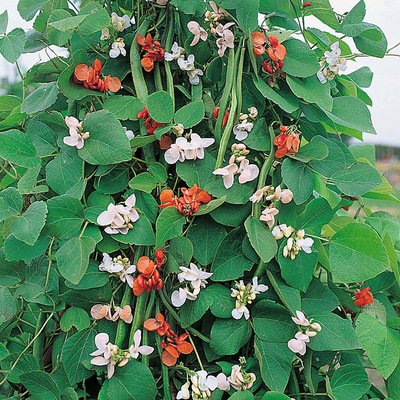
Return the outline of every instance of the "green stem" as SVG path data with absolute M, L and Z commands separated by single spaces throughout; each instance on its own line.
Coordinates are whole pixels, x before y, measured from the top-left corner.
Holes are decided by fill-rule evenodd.
M 155 290 L 152 290 L 150 294 L 149 302 L 148 303 L 145 314 L 144 318 L 144 322 L 145 321 L 150 318 L 151 314 L 155 301 Z M 142 334 L 142 345 L 145 345 L 144 346 L 148 344 L 148 331 L 145 329 L 143 329 Z M 149 359 L 147 355 L 143 355 L 142 357 L 142 361 L 148 368 L 149 366 Z
M 222 123 L 224 115 L 228 102 L 234 78 L 235 64 L 235 59 L 234 48 L 229 49 L 227 70 L 226 75 L 226 80 L 224 89 L 223 94 L 220 101 L 219 107 L 219 111 L 214 134 L 216 139 L 217 143 L 220 142 L 222 133 Z
M 39 363 L 39 365 L 42 365 L 43 352 L 44 346 L 44 342 L 45 338 L 44 331 L 40 331 L 46 319 L 44 313 L 40 313 L 37 320 L 34 337 L 35 335 L 36 339 L 33 344 L 33 354 Z
M 237 94 L 237 115 L 235 120 L 238 121 L 240 114 L 242 110 L 242 85 L 243 69 L 245 52 L 246 50 L 245 43 L 243 43 L 242 46 L 240 53 L 240 58 L 238 67 L 237 78 L 236 88 Z
M 159 62 L 156 62 L 154 66 L 154 78 L 155 86 L 157 91 L 161 91 L 163 90 L 163 86 L 161 76 L 160 67 Z
M 179 316 L 169 303 L 169 302 L 164 292 L 164 286 L 159 292 L 161 300 L 163 304 L 168 310 L 170 314 L 177 322 L 181 327 L 181 322 Z M 210 343 L 211 340 L 207 337 L 202 334 L 195 329 L 191 327 L 185 328 L 194 335 L 198 337 L 202 340 L 208 343 Z
M 137 330 L 143 325 L 146 306 L 148 297 L 149 297 L 148 293 L 144 291 L 141 295 L 137 297 L 136 305 L 135 308 L 134 313 L 134 317 L 132 322 L 130 335 L 129 340 L 129 346 L 130 346 L 135 343 L 134 342 L 134 335 Z
M 157 347 L 158 352 L 160 357 L 162 374 L 163 379 L 164 399 L 165 400 L 172 400 L 170 392 L 169 381 L 168 367 L 162 362 L 162 354 L 163 350 L 161 347 L 161 340 L 160 336 L 156 333 L 155 336 Z M 158 301 L 156 304 L 156 313 L 160 312 L 160 307 Z
M 166 42 L 165 47 L 165 51 L 170 52 L 171 50 L 173 39 L 175 28 L 174 12 L 172 7 L 167 2 L 167 8 L 169 20 L 168 21 L 168 30 Z M 173 101 L 173 107 L 175 107 L 174 86 L 173 80 L 173 76 L 171 70 L 170 62 L 164 62 L 164 65 L 167 83 L 167 91 L 170 95 Z
M 271 167 L 275 159 L 275 148 L 273 143 L 275 136 L 274 131 L 272 125 L 269 128 L 271 147 L 270 153 L 264 162 L 260 172 L 258 181 L 257 190 L 261 189 L 265 186 L 267 177 Z M 257 202 L 253 204 L 253 211 L 252 213 L 254 217 L 259 218 L 261 214 L 261 202 Z
M 118 322 L 115 343 L 119 348 L 124 348 L 125 343 L 123 342 L 127 342 L 127 336 L 129 324 L 125 323 L 121 318 Z M 133 292 L 129 285 L 126 284 L 125 290 L 120 306 L 122 308 L 127 305 L 132 305 L 133 296 Z
M 143 71 L 141 64 L 140 51 L 140 47 L 136 40 L 136 35 L 131 46 L 130 57 L 130 61 L 132 78 L 136 93 L 137 96 L 144 107 L 147 103 L 148 91 L 144 76 Z M 145 35 L 151 23 L 154 21 L 155 15 L 149 15 L 143 22 L 137 32 L 137 34 Z

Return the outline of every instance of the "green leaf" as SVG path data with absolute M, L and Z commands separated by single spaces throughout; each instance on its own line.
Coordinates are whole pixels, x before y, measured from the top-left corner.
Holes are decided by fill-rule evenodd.
M 315 74 L 319 71 L 320 67 L 316 54 L 309 48 L 307 44 L 297 39 L 291 38 L 285 41 L 285 45 L 287 52 L 284 62 L 283 71 L 292 76 L 305 78 L 311 76 Z
M 250 197 L 253 193 L 253 189 L 255 181 L 249 183 L 243 184 L 239 184 L 238 182 L 234 182 L 233 186 L 229 189 L 226 189 L 221 178 L 219 177 L 215 180 L 212 179 L 216 177 L 212 174 L 209 182 L 204 189 L 215 197 L 221 198 L 222 197 L 226 197 L 226 202 L 234 204 L 243 204 L 248 203 Z
M 336 278 L 346 283 L 356 282 L 360 282 L 376 276 L 387 269 L 389 261 L 384 245 L 378 235 L 370 226 L 360 223 L 350 223 L 333 236 L 329 248 L 329 257 L 331 269 Z
M 386 380 L 389 377 L 396 367 L 399 361 L 399 351 L 397 345 L 396 346 L 397 339 L 389 329 L 375 318 L 367 313 L 361 313 L 357 319 L 356 324 L 356 330 L 357 336 L 363 348 L 366 352 L 369 359 Z
M 27 114 L 33 114 L 44 110 L 48 108 L 56 102 L 59 92 L 58 87 L 56 82 L 52 82 L 44 85 L 35 90 L 26 97 L 23 102 L 21 106 L 21 111 Z
M 226 197 L 225 196 L 218 199 L 211 200 L 210 202 L 206 204 L 200 205 L 199 210 L 193 215 L 198 216 L 199 216 L 207 214 L 221 206 L 225 201 Z
M 139 148 L 151 143 L 155 141 L 156 139 L 155 135 L 148 135 L 150 136 L 146 136 L 140 137 L 142 136 L 137 136 L 130 141 L 130 144 L 132 148 Z
M 104 109 L 109 111 L 114 114 L 116 118 L 123 120 L 136 120 L 139 112 L 143 110 L 143 107 L 139 99 L 132 96 L 112 96 L 106 98 L 103 105 Z
M 309 286 L 307 291 L 304 295 L 302 299 L 302 310 L 307 316 L 325 312 L 329 314 L 332 311 L 339 306 L 339 300 L 330 289 L 323 284 L 321 282 L 319 279 L 314 278 Z
M 76 383 L 88 378 L 93 375 L 94 371 L 90 371 L 84 367 L 82 363 L 91 359 L 90 353 L 94 351 L 96 348 L 94 340 L 96 333 L 93 329 L 86 329 L 78 332 L 67 339 L 62 348 L 61 357 L 68 379 L 72 383 Z
M 210 344 L 212 349 L 218 354 L 223 355 L 233 355 L 237 353 L 243 345 L 244 345 L 251 339 L 252 331 L 250 321 L 246 320 L 243 318 L 239 320 L 231 319 L 217 319 L 214 323 L 212 327 L 210 336 L 211 340 Z
M 247 147 L 255 150 L 264 151 L 269 151 L 271 147 L 270 138 L 267 125 L 265 119 L 261 118 L 256 121 L 252 129 L 249 133 L 247 138 L 243 142 Z
M 46 231 L 49 235 L 63 238 L 68 238 L 78 236 L 82 225 L 84 221 L 84 209 L 79 200 L 69 195 L 61 195 L 63 196 L 54 197 L 47 201 L 48 213 L 46 227 Z
M 78 27 L 81 23 L 87 16 L 85 15 L 77 15 L 75 16 L 70 16 L 60 20 L 50 22 L 48 25 L 62 32 L 67 32 L 68 30 L 72 30 Z
M 0 52 L 7 61 L 12 64 L 16 62 L 22 53 L 24 49 L 26 40 L 24 30 L 20 28 L 15 28 L 5 36 L 0 39 Z
M 35 147 L 39 156 L 48 156 L 53 154 L 58 150 L 57 139 L 56 133 L 45 124 L 36 119 L 32 119 L 29 123 L 27 131 L 28 136 Z
M 72 30 L 64 32 L 52 27 L 53 23 L 56 23 L 60 21 L 71 18 L 71 13 L 64 9 L 56 9 L 52 11 L 47 21 L 46 32 L 50 43 L 59 46 L 63 46 L 68 43 L 68 41 L 72 38 L 73 34 Z M 80 90 L 84 88 L 79 85 Z M 70 67 L 73 69 L 76 67 L 72 66 Z M 89 93 L 89 89 L 84 89 L 87 90 Z
M 148 218 L 143 215 L 141 215 L 139 219 L 133 225 L 133 229 L 130 229 L 126 235 L 120 234 L 115 235 L 111 235 L 113 239 L 119 242 L 127 244 L 133 244 L 145 246 L 153 246 L 155 243 L 155 237 L 152 225 Z M 162 247 L 163 246 L 159 246 L 155 248 Z
M 108 390 L 107 392 L 110 399 L 129 400 L 154 400 L 156 396 L 156 383 L 148 367 L 141 363 L 135 360 L 130 360 L 124 368 L 116 368 L 116 372 L 109 381 Z
M 393 399 L 397 399 L 400 394 L 400 364 L 398 364 L 398 365 L 394 371 L 389 377 L 387 380 L 387 385 L 388 395 Z
M 40 9 L 46 2 L 46 0 L 20 0 L 18 3 L 17 8 L 19 13 L 24 20 L 29 21 L 33 19 L 36 14 Z
M 5 33 L 7 29 L 8 23 L 8 11 L 6 10 L 1 14 L 0 15 L 0 31 L 1 33 Z
M 10 162 L 23 167 L 30 168 L 34 168 L 40 165 L 40 158 L 37 156 L 35 148 L 28 138 L 27 135 L 20 131 L 13 129 L 11 130 L 0 133 L 0 157 L 5 159 Z
M 75 285 L 68 281 L 65 282 L 66 286 L 69 288 L 77 290 L 87 290 L 95 288 L 99 288 L 105 286 L 108 282 L 108 274 L 101 271 L 99 271 L 98 267 L 99 263 L 93 260 L 89 260 L 89 264 L 88 268 L 79 283 Z M 89 225 L 85 231 L 86 233 L 89 228 Z
M 191 242 L 188 238 L 184 237 L 176 237 L 171 240 L 169 244 L 167 259 L 167 263 L 168 271 L 180 273 L 179 265 L 187 267 L 193 256 L 193 246 Z
M 308 199 L 312 193 L 314 186 L 314 178 L 313 174 L 309 169 L 307 165 L 301 162 L 292 160 L 286 157 L 282 165 L 282 177 L 284 182 L 287 186 L 293 193 L 293 197 L 294 201 L 297 205 L 301 204 L 308 200 Z
M 354 24 L 361 23 L 363 20 L 366 14 L 366 8 L 364 0 L 360 0 L 350 11 L 347 15 L 340 28 L 340 32 L 344 27 Z
M 331 6 L 329 0 L 314 0 L 311 7 L 307 7 L 305 10 L 306 16 L 308 12 L 309 13 L 317 18 L 322 22 L 332 28 L 336 30 L 339 26 L 339 22 L 334 11 Z
M 204 12 L 206 8 L 206 7 L 203 1 L 201 0 L 171 0 L 171 4 L 175 6 L 181 11 L 186 14 L 200 15 L 199 14 Z
M 61 275 L 74 284 L 78 284 L 88 268 L 89 258 L 90 254 L 95 250 L 96 242 L 92 237 L 82 237 L 73 237 L 60 247 L 56 254 L 56 258 Z
M 175 114 L 174 119 L 176 124 L 182 124 L 185 129 L 191 128 L 199 123 L 203 120 L 205 111 L 203 101 L 197 101 L 188 104 L 179 109 Z
M 292 362 L 294 358 L 293 352 L 288 348 L 287 343 L 270 343 L 262 340 L 256 337 L 255 342 L 255 354 L 259 362 L 261 375 L 264 382 L 270 390 L 283 392 L 287 385 L 292 367 Z
M 345 169 L 338 171 L 331 176 L 330 179 L 344 194 L 351 196 L 361 196 L 380 185 L 382 181 L 380 173 L 373 167 L 367 163 L 360 162 L 362 163 L 356 163 Z
M 341 199 L 340 195 L 334 191 L 328 188 L 327 186 L 317 174 L 314 174 L 314 190 L 322 196 L 329 204 L 331 208 L 335 207 L 340 203 Z
M 297 330 L 296 326 L 291 319 L 291 314 L 285 307 L 270 300 L 259 300 L 251 311 L 253 322 L 254 331 L 258 338 L 267 342 L 286 343 L 293 338 Z
M 370 87 L 372 82 L 373 77 L 373 73 L 369 67 L 365 66 L 364 66 L 349 74 L 346 76 L 349 78 L 359 86 L 359 87 L 366 88 Z
M 21 374 L 19 378 L 21 382 L 29 392 L 33 399 L 60 400 L 60 393 L 57 385 L 55 381 L 50 374 L 43 371 L 32 371 Z
M 39 257 L 35 258 L 27 265 L 24 283 L 18 287 L 15 293 L 17 296 L 21 296 L 28 302 L 30 302 L 47 305 L 54 305 L 54 299 L 58 298 L 59 291 L 58 280 L 58 276 L 54 268 L 52 268 L 47 257 L 43 255 Z M 48 273 L 48 279 L 46 278 Z M 46 293 L 44 292 L 46 287 Z
M 91 35 L 102 30 L 110 25 L 111 21 L 110 16 L 107 10 L 100 4 L 96 3 L 93 1 L 81 8 L 79 15 L 86 15 L 86 17 L 80 25 L 79 30 L 82 35 Z
M 287 82 L 289 86 L 295 95 L 302 98 L 308 102 L 315 103 L 320 107 L 325 109 L 331 112 L 333 105 L 333 100 L 330 93 L 330 84 L 328 83 L 322 84 L 319 80 L 316 75 L 303 79 L 287 76 Z
M 10 217 L 19 215 L 22 209 L 22 198 L 20 194 L 15 188 L 11 187 L 0 191 L 0 221 L 10 218 Z
M 333 396 L 335 400 L 359 400 L 369 389 L 371 385 L 369 382 L 368 376 L 364 368 L 359 365 L 349 364 L 341 367 L 335 371 L 330 382 Z
M 157 186 L 157 182 L 155 178 L 148 172 L 144 172 L 139 174 L 132 178 L 129 182 L 129 186 L 133 189 L 140 190 L 149 193 L 151 193 L 153 189 Z
M 167 92 L 163 91 L 157 91 L 149 96 L 147 99 L 147 106 L 150 116 L 156 121 L 160 123 L 168 123 L 172 121 L 174 115 L 173 101 L 171 97 Z
M 253 395 L 250 391 L 246 390 L 244 391 L 239 391 L 230 396 L 228 400 L 254 400 L 254 396 Z
M 186 236 L 195 245 L 193 246 L 194 250 L 193 255 L 200 264 L 204 266 L 213 262 L 218 248 L 226 235 L 224 227 L 218 224 L 214 223 L 212 219 L 208 216 L 203 216 L 205 217 L 198 218 L 189 230 Z
M 210 213 L 211 217 L 217 222 L 223 225 L 228 226 L 236 227 L 242 224 L 251 212 L 251 203 L 247 201 L 247 204 L 240 205 L 230 204 L 225 202 L 225 203 Z
M 41 201 L 38 201 L 31 204 L 28 209 L 24 212 L 22 216 L 17 217 L 17 219 L 13 221 L 12 228 L 12 233 L 15 238 L 31 246 L 36 242 L 45 223 L 47 212 L 47 207 L 45 202 Z
M 170 206 L 162 210 L 156 222 L 156 248 L 160 248 L 164 246 L 164 243 L 168 240 L 181 235 L 182 231 L 182 228 L 186 221 L 185 217 L 174 207 Z
M 102 165 L 115 164 L 130 160 L 132 156 L 130 143 L 121 124 L 111 112 L 105 110 L 88 113 L 83 122 L 83 130 L 90 132 L 90 137 L 85 141 L 85 145 L 78 153 L 80 157 L 89 163 L 95 165 Z
M 314 249 L 310 254 L 300 250 L 293 261 L 290 257 L 285 258 L 283 255 L 283 249 L 287 242 L 285 239 L 282 243 L 278 251 L 278 262 L 279 262 L 283 279 L 291 286 L 305 292 L 312 279 L 314 270 L 318 261 L 318 256 Z
M 66 310 L 63 314 L 60 321 L 60 327 L 62 331 L 66 332 L 72 329 L 73 326 L 79 331 L 86 329 L 90 327 L 90 319 L 86 311 L 81 308 L 71 307 Z
M 377 26 L 372 24 L 368 24 L 370 29 L 366 30 L 359 35 L 354 38 L 354 42 L 358 50 L 363 53 L 374 57 L 383 58 L 387 51 L 388 43 L 386 37 L 381 29 Z
M 249 31 L 252 32 L 258 28 L 258 22 L 259 0 L 242 0 L 236 4 L 236 9 L 237 19 L 240 27 L 244 34 L 247 34 Z
M 229 232 L 229 233 L 223 240 L 219 246 L 211 268 L 212 275 L 211 280 L 216 281 L 227 281 L 237 279 L 243 276 L 244 271 L 250 270 L 253 266 L 253 262 L 245 257 L 241 252 L 238 252 L 243 241 L 244 231 L 239 227 Z
M 7 261 L 28 260 L 37 257 L 44 252 L 47 248 L 51 239 L 47 237 L 39 238 L 37 242 L 32 246 L 30 246 L 16 239 L 14 236 L 11 235 L 7 237 L 4 243 L 4 248 Z
M 185 329 L 186 328 L 202 318 L 202 317 L 207 311 L 210 306 L 213 302 L 213 298 L 208 294 L 207 290 L 201 290 L 197 297 L 195 301 L 188 300 L 184 303 L 180 309 L 181 326 Z
M 245 228 L 251 244 L 254 249 L 257 253 L 263 262 L 267 263 L 274 257 L 278 249 L 276 241 L 268 227 L 258 218 L 251 216 L 249 216 L 245 222 Z
M 2 324 L 7 321 L 14 317 L 18 310 L 17 309 L 17 305 L 15 300 L 10 291 L 7 287 L 1 286 L 0 287 L 0 324 Z
M 260 79 L 258 81 L 254 76 L 253 81 L 255 85 L 262 95 L 276 104 L 285 111 L 289 113 L 296 111 L 299 107 L 299 105 L 296 97 L 291 94 L 287 96 L 283 96 L 284 92 L 280 91 L 276 91 L 269 86 L 266 82 Z
M 372 124 L 371 115 L 369 110 L 363 101 L 357 98 L 348 96 L 341 97 L 335 97 L 333 100 L 333 106 L 332 111 L 322 110 L 333 122 L 347 127 L 356 129 L 367 133 L 376 134 L 375 130 Z
M 235 299 L 231 295 L 231 290 L 224 286 L 220 284 L 213 284 L 207 287 L 206 291 L 213 301 L 210 306 L 211 313 L 218 318 L 231 318 L 231 313 L 235 306 Z

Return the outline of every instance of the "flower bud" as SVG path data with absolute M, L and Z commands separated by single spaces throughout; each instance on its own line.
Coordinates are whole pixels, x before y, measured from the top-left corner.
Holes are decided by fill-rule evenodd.
M 313 337 L 317 335 L 317 332 L 313 331 L 306 331 L 306 335 L 309 337 Z
M 296 253 L 293 252 L 293 250 L 290 254 L 291 261 L 292 260 L 294 260 L 296 256 Z
M 320 329 L 322 329 L 320 324 L 316 322 L 315 322 L 310 325 L 312 329 L 314 329 L 318 331 L 318 332 L 322 330 Z
M 289 251 L 286 245 L 283 250 L 283 255 L 286 259 L 288 255 L 289 253 Z
M 302 239 L 304 237 L 305 233 L 304 229 L 300 229 L 302 230 L 298 230 L 296 233 L 296 236 L 300 239 Z
M 246 150 L 246 145 L 242 143 L 236 145 L 236 149 L 240 151 L 245 150 Z
M 291 238 L 289 238 L 287 242 L 287 245 L 286 245 L 289 251 L 291 251 L 293 247 L 293 239 Z

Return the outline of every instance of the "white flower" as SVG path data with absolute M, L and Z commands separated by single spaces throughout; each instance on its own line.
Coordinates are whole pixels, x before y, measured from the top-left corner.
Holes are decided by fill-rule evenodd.
M 282 225 L 277 225 L 277 226 L 273 228 L 272 233 L 276 240 L 282 239 L 284 236 L 288 238 L 291 236 L 294 231 L 294 230 L 290 225 L 289 227 L 285 224 L 280 224 Z
M 164 56 L 164 60 L 167 61 L 171 61 L 176 60 L 182 57 L 185 51 L 185 49 L 181 47 L 179 47 L 178 43 L 174 42 L 174 43 L 171 48 L 171 53 L 167 52 L 165 52 Z
M 124 127 L 123 127 L 125 131 L 125 133 L 129 140 L 132 140 L 135 136 L 132 130 L 128 130 L 128 128 Z
M 234 182 L 234 176 L 238 171 L 239 170 L 238 166 L 234 163 L 231 163 L 226 166 L 222 168 L 219 168 L 213 171 L 214 176 L 215 175 L 222 175 L 223 182 L 226 189 L 228 189 L 232 187 Z
M 125 269 L 123 269 L 119 275 L 120 278 L 122 282 L 126 282 L 131 288 L 133 287 L 133 283 L 134 279 L 132 275 L 136 270 L 136 266 L 135 265 L 131 265 L 129 268 Z
M 347 69 L 346 62 L 346 58 L 340 57 L 341 53 L 339 46 L 339 42 L 334 42 L 331 47 L 332 52 L 326 51 L 324 54 L 326 58 L 326 61 L 321 61 L 321 69 L 318 71 L 317 76 L 321 83 L 325 83 L 329 80 L 333 80 L 335 76 L 340 72 L 338 71 L 343 71 Z M 328 64 L 328 66 L 325 65 Z
M 258 114 L 258 112 L 257 108 L 253 106 L 253 107 L 248 108 L 249 116 L 253 119 L 257 118 Z
M 190 384 L 191 383 L 187 382 L 185 384 L 181 386 L 181 388 L 177 394 L 176 399 L 179 400 L 183 399 L 185 400 L 190 399 L 190 392 L 189 390 Z
M 129 352 L 132 358 L 136 359 L 140 356 L 138 354 L 147 355 L 151 354 L 154 350 L 154 348 L 150 346 L 140 346 L 141 341 L 142 333 L 140 329 L 139 329 L 135 332 L 134 337 L 134 345 L 129 346 Z
M 127 52 L 126 54 L 124 39 L 122 38 L 117 38 L 112 44 L 109 52 L 109 56 L 112 58 L 117 58 L 119 55 L 126 56 Z
M 70 117 L 66 116 L 65 121 L 69 129 L 70 136 L 64 137 L 63 141 L 66 145 L 74 147 L 81 150 L 84 146 L 84 140 L 90 136 L 88 132 L 83 133 L 82 122 L 78 121 L 75 117 Z
M 208 35 L 205 29 L 200 26 L 198 22 L 194 21 L 190 21 L 187 25 L 188 28 L 191 33 L 194 34 L 194 37 L 190 45 L 190 46 L 194 46 L 198 43 L 200 39 L 206 42 Z
M 119 17 L 114 11 L 111 15 L 111 21 L 113 26 L 120 32 L 121 32 L 125 29 L 130 27 L 131 25 L 131 21 L 128 15 L 123 15 L 123 17 Z
M 103 259 L 100 265 L 99 266 L 99 270 L 103 272 L 113 273 L 117 273 L 121 272 L 124 268 L 123 264 L 113 260 L 107 253 L 103 253 Z
M 234 34 L 228 29 L 236 23 L 232 22 L 231 22 L 224 25 L 220 24 L 216 27 L 216 32 L 220 37 L 216 42 L 218 49 L 218 53 L 220 57 L 224 57 L 223 56 L 225 52 L 226 48 L 234 48 Z
M 223 373 L 222 372 L 217 375 L 218 387 L 218 389 L 225 391 L 229 391 L 230 389 L 230 384 L 227 376 Z
M 257 190 L 249 199 L 252 203 L 257 203 L 261 201 L 265 192 L 269 190 L 270 187 L 269 186 L 265 186 L 262 188 Z
M 314 242 L 315 241 L 311 238 L 302 238 L 296 240 L 296 245 L 299 247 L 305 252 L 309 254 L 312 252 L 311 248 Z
M 280 201 L 284 204 L 286 204 L 292 201 L 293 197 L 293 193 L 288 189 L 281 189 L 280 185 L 275 188 L 275 192 L 271 199 L 269 199 L 267 196 L 267 200 L 270 200 L 275 199 L 276 201 Z
M 258 294 L 264 292 L 268 290 L 268 286 L 262 284 L 258 284 L 258 277 L 253 277 L 252 284 L 252 289 L 255 294 Z
M 108 28 L 107 27 L 102 29 L 101 34 L 100 40 L 108 40 L 110 37 L 110 33 Z
M 306 353 L 306 349 L 307 349 L 306 343 L 310 342 L 310 337 L 300 332 L 297 332 L 294 339 L 289 340 L 288 345 L 289 349 L 295 353 L 300 353 L 298 354 L 303 355 Z
M 273 207 L 269 208 L 266 208 L 266 209 L 262 211 L 262 215 L 260 216 L 260 220 L 266 222 L 271 229 L 275 223 L 275 214 L 276 216 L 279 212 L 279 210 Z
M 195 289 L 199 289 L 200 287 L 204 287 L 207 283 L 207 279 L 211 277 L 212 273 L 207 272 L 202 270 L 202 269 L 197 267 L 194 263 L 190 263 L 190 268 L 184 267 L 178 267 L 182 272 L 178 274 L 178 279 L 181 283 L 186 280 L 186 281 L 190 282 Z
M 228 379 L 229 382 L 234 389 L 239 391 L 243 390 L 250 389 L 256 379 L 256 377 L 254 373 L 248 373 L 244 371 L 242 371 L 242 367 L 239 365 L 234 365 L 232 368 L 230 377 Z
M 180 163 L 185 161 L 185 157 L 184 153 L 181 149 L 177 143 L 173 144 L 171 144 L 170 148 L 166 151 L 164 155 L 165 161 L 169 164 L 175 164 L 179 159 Z
M 201 69 L 196 69 L 194 64 L 195 60 L 195 58 L 193 54 L 189 55 L 186 61 L 183 56 L 177 60 L 179 66 L 181 70 L 187 71 L 190 83 L 193 85 L 198 85 L 200 81 L 198 77 L 203 75 L 203 71 L 199 70 Z
M 122 319 L 125 323 L 129 324 L 132 322 L 133 318 L 131 307 L 129 305 L 125 305 L 123 308 L 119 307 L 115 307 L 115 312 L 111 319 L 114 322 L 118 320 L 118 318 Z M 110 319 L 108 318 L 106 317 L 106 319 Z
M 236 305 L 236 307 L 232 310 L 231 314 L 233 318 L 238 320 L 242 318 L 244 314 L 245 319 L 248 320 L 250 316 L 250 313 L 248 309 L 245 304 L 240 304 L 240 303 Z
M 107 369 L 108 373 L 107 376 L 109 380 L 113 376 L 115 369 L 114 356 L 118 349 L 117 347 L 109 342 L 109 337 L 107 333 L 100 333 L 95 336 L 95 342 L 97 349 L 89 355 L 96 357 L 91 360 L 91 365 L 103 366 L 107 365 Z
M 235 125 L 233 129 L 233 132 L 235 136 L 236 140 L 237 140 L 241 141 L 246 139 L 248 137 L 248 133 L 253 129 L 254 124 L 252 123 L 246 122 L 248 123 L 243 123 Z
M 304 313 L 298 310 L 296 310 L 296 312 L 297 318 L 293 317 L 291 317 L 294 323 L 301 326 L 309 326 L 310 324 L 308 320 L 305 316 Z
M 254 164 L 250 164 L 249 160 L 245 159 L 240 162 L 238 173 L 240 174 L 239 179 L 239 183 L 242 184 L 253 180 L 256 179 L 259 174 L 259 170 L 258 166 Z
M 196 373 L 198 380 L 197 385 L 199 389 L 203 391 L 207 391 L 208 389 L 212 391 L 216 389 L 218 385 L 218 381 L 216 377 L 209 375 L 208 374 L 205 370 L 199 370 L 201 371 L 196 371 Z
M 172 294 L 171 296 L 171 300 L 172 304 L 176 307 L 180 307 L 185 303 L 187 299 L 192 301 L 197 299 L 197 295 L 192 294 L 188 289 L 179 288 L 179 290 L 175 290 Z
M 102 226 L 107 226 L 104 231 L 109 234 L 127 234 L 129 230 L 133 228 L 132 223 L 136 222 L 139 218 L 139 213 L 132 207 L 135 205 L 136 199 L 135 195 L 133 193 L 125 202 L 125 206 L 121 205 L 114 206 L 116 205 L 110 203 L 106 211 L 102 212 L 97 219 L 97 223 Z

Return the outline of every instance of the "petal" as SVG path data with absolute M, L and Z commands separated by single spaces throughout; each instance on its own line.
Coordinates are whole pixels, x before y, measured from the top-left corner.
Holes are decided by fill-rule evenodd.
M 137 350 L 140 354 L 144 355 L 148 355 L 152 353 L 153 353 L 154 349 L 153 347 L 149 346 L 140 346 Z
M 78 140 L 75 138 L 71 136 L 67 136 L 63 138 L 63 141 L 66 145 L 74 147 L 75 146 L 78 144 Z
M 136 331 L 134 335 L 134 344 L 137 349 L 140 346 L 142 334 L 140 329 L 136 330 Z
M 114 212 L 106 211 L 104 211 L 99 215 L 97 219 L 97 223 L 102 226 L 110 225 L 113 222 L 114 218 Z
M 109 360 L 104 358 L 105 357 L 96 357 L 92 359 L 91 362 L 92 365 L 100 366 L 104 366 L 108 364 L 109 362 Z
M 223 176 L 223 182 L 226 189 L 228 189 L 232 187 L 234 182 L 234 176 L 233 174 L 229 174 L 225 176 Z
M 243 312 L 241 312 L 236 308 L 234 308 L 231 313 L 231 314 L 233 318 L 238 320 L 242 318 L 243 314 Z
M 95 336 L 95 344 L 98 349 L 105 349 L 105 347 L 109 342 L 109 335 L 106 333 L 100 333 Z

